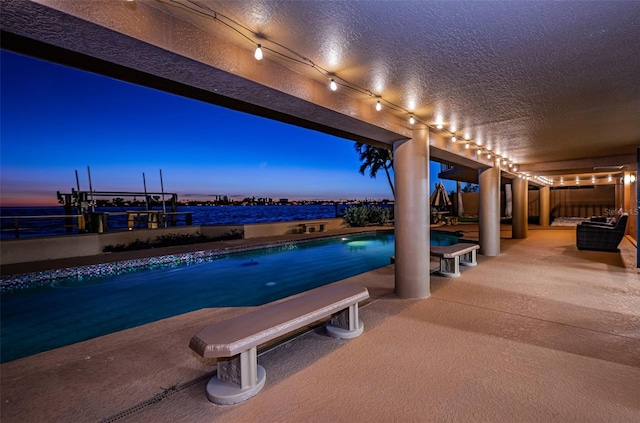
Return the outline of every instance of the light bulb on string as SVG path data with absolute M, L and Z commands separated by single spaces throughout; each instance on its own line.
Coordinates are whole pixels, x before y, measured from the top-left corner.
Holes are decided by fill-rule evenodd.
M 377 111 L 381 111 L 382 107 L 381 103 L 378 99 L 376 106 L 376 109 Z
M 259 61 L 263 59 L 263 53 L 262 49 L 261 44 L 257 44 L 257 47 L 254 53 L 254 58 Z
M 465 149 L 469 149 L 470 148 L 470 144 L 468 141 L 465 145 Z
M 338 87 L 337 84 L 334 79 L 331 79 L 330 82 L 330 88 L 332 91 L 336 91 Z
M 410 115 L 409 121 L 412 126 L 415 122 L 415 120 L 413 116 L 413 115 Z
M 454 134 L 451 138 L 451 142 L 455 143 L 457 140 L 456 136 Z

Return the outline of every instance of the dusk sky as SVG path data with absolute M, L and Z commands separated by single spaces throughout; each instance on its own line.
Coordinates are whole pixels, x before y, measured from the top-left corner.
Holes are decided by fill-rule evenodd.
M 179 199 L 202 198 L 213 195 L 227 195 L 232 198 L 257 197 L 300 199 L 392 199 L 392 194 L 383 172 L 375 180 L 358 173 L 360 163 L 352 141 L 97 75 L 0 50 L 0 206 L 57 205 L 56 191 L 67 192 L 76 186 L 74 170 L 78 170 L 81 190 L 89 190 L 87 167 L 90 166 L 93 189 L 99 191 L 143 191 L 143 171 L 149 191 L 160 191 L 160 169 L 162 169 L 165 192 L 178 192 Z M 439 165 L 431 165 L 431 185 L 436 184 Z

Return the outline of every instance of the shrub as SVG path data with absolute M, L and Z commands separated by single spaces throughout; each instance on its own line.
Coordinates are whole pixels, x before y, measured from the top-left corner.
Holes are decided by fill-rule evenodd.
M 362 227 L 366 226 L 369 222 L 368 210 L 366 206 L 357 206 L 346 208 L 343 212 L 343 216 L 348 225 L 352 227 Z
M 355 206 L 345 209 L 343 213 L 343 217 L 349 226 L 354 227 L 363 227 L 370 224 L 377 225 L 387 225 L 392 218 L 392 209 L 375 206 Z
M 127 245 L 124 244 L 110 245 L 104 247 L 102 252 L 118 252 L 139 250 L 153 248 L 194 244 L 215 241 L 235 239 L 243 239 L 243 231 L 233 230 L 217 237 L 207 237 L 198 232 L 191 234 L 170 234 L 159 236 L 152 243 L 150 240 L 142 241 L 138 239 Z
M 386 225 L 390 221 L 391 217 L 391 209 L 377 206 L 373 206 L 368 208 L 368 220 L 370 224 L 382 225 Z

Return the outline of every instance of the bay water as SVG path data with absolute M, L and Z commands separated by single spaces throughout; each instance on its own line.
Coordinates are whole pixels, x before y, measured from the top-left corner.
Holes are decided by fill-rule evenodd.
M 193 225 L 228 225 L 322 219 L 341 217 L 343 210 L 350 206 L 345 204 L 315 204 L 311 205 L 268 205 L 246 206 L 179 206 L 177 212 L 193 212 Z M 45 216 L 57 216 L 65 214 L 62 206 L 52 207 L 0 207 L 2 239 L 8 239 L 15 238 L 14 220 L 6 217 Z M 77 233 L 77 227 L 68 232 L 64 227 L 64 218 L 57 219 L 18 219 L 18 225 L 20 229 L 20 238 L 65 235 L 71 233 Z M 115 230 L 123 230 L 127 228 L 127 220 L 126 211 L 137 210 L 144 210 L 144 207 L 97 207 L 95 212 L 109 213 L 108 223 L 110 231 Z

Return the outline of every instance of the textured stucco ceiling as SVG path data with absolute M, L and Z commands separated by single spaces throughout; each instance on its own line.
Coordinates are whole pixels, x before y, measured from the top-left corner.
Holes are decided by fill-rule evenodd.
M 90 1 L 40 0 L 36 2 L 215 68 L 256 83 L 245 92 L 254 93 L 243 100 L 242 81 L 223 78 L 225 85 L 205 80 L 200 73 L 192 84 L 200 89 L 220 92 L 268 109 L 270 103 L 259 99 L 268 97 L 259 87 L 269 88 L 274 106 L 283 92 L 279 112 L 341 131 L 387 144 L 410 134 L 406 112 L 385 108 L 388 117 L 371 112 L 376 98 L 342 86 L 337 94 L 328 91 L 326 74 L 296 62 L 271 55 L 268 48 L 291 51 L 293 57 L 304 57 L 351 86 L 365 88 L 381 98 L 413 113 L 423 122 L 433 126 L 441 118 L 446 128 L 514 160 L 534 172 L 543 168 L 538 165 L 551 162 L 557 165 L 544 167 L 546 174 L 592 171 L 593 165 L 631 164 L 640 143 L 640 2 L 632 1 L 522 1 L 494 2 L 472 1 L 230 1 L 184 0 Z M 215 12 L 230 19 L 246 36 L 266 46 L 264 66 L 256 69 L 251 57 L 254 44 L 211 16 Z M 179 65 L 195 74 L 201 71 L 182 61 Z M 20 13 L 17 0 L 3 2 Z M 85 40 L 98 37 L 83 28 Z M 606 158 L 615 157 L 616 163 L 609 163 Z M 29 28 L 20 33 L 29 37 Z
M 604 1 L 577 2 L 525 1 L 490 2 L 380 1 L 263 1 L 243 1 L 201 2 L 212 9 L 242 23 L 265 38 L 263 44 L 268 45 L 273 40 L 310 59 L 355 85 L 363 87 L 433 123 L 439 118 L 450 128 L 522 163 L 534 163 L 630 153 L 640 144 L 640 2 Z M 212 21 L 198 23 L 208 30 L 219 32 L 226 29 Z M 167 13 L 173 13 L 175 8 L 168 7 Z

